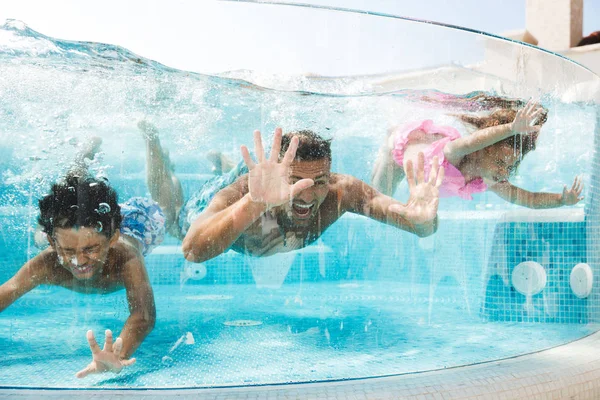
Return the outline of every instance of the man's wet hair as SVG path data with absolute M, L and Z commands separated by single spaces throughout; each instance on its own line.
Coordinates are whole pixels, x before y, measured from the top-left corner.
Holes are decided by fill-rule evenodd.
M 299 140 L 299 144 L 296 153 L 295 160 L 300 161 L 311 161 L 325 159 L 331 161 L 331 139 L 324 139 L 320 136 L 312 131 L 308 130 L 301 130 L 299 131 L 291 132 L 287 133 L 282 136 L 282 143 L 280 153 L 280 158 L 282 158 L 289 147 L 291 141 L 294 136 L 297 136 Z
M 70 173 L 65 179 L 53 185 L 49 194 L 39 200 L 40 215 L 38 221 L 45 233 L 52 237 L 56 228 L 70 229 L 75 228 L 92 228 L 109 238 L 119 229 L 122 219 L 116 191 L 109 186 L 106 181 L 89 176 L 79 176 Z

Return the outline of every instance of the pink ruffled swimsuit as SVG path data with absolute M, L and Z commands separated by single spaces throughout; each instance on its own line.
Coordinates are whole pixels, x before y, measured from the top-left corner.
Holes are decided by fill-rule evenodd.
M 457 196 L 469 200 L 473 199 L 472 194 L 486 191 L 487 187 L 482 178 L 478 178 L 470 182 L 466 183 L 463 175 L 457 168 L 446 160 L 443 151 L 446 144 L 460 138 L 460 134 L 456 129 L 446 126 L 435 126 L 432 120 L 425 120 L 406 124 L 396 129 L 394 133 L 394 148 L 392 151 L 392 155 L 396 163 L 404 168 L 403 160 L 405 151 L 412 132 L 419 130 L 431 135 L 436 134 L 443 135 L 443 138 L 434 142 L 424 151 L 425 161 L 425 177 L 428 178 L 431 168 L 431 162 L 434 156 L 437 156 L 439 161 L 444 168 L 445 174 L 443 182 L 440 188 L 440 197 L 448 197 Z

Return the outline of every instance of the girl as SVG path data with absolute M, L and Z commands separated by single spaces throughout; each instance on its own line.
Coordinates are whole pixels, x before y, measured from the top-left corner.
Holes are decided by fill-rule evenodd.
M 467 115 L 456 115 L 463 123 L 475 127 L 477 131 L 462 138 L 456 129 L 446 126 L 437 126 L 430 120 L 415 122 L 391 129 L 389 137 L 376 160 L 372 177 L 372 185 L 384 194 L 391 195 L 404 177 L 405 161 L 416 158 L 418 152 L 424 152 L 426 160 L 426 176 L 430 167 L 430 161 L 437 155 L 445 171 L 445 177 L 440 190 L 440 197 L 457 196 L 472 201 L 472 194 L 490 190 L 508 202 L 531 208 L 551 208 L 575 204 L 584 198 L 581 195 L 583 188 L 580 178 L 576 177 L 570 189 L 565 186 L 562 193 L 529 192 L 511 184 L 508 180 L 518 166 L 525 154 L 534 149 L 541 126 L 546 122 L 547 114 L 545 109 L 531 101 L 518 111 L 511 109 L 501 109 L 485 117 L 478 117 Z

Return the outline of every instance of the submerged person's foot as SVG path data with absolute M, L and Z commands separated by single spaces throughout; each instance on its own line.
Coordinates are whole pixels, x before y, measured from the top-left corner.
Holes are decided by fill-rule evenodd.
M 232 170 L 235 166 L 231 160 L 221 152 L 215 150 L 211 150 L 206 154 L 206 158 L 213 164 L 212 172 L 217 175 L 221 175 L 228 172 Z
M 94 136 L 90 138 L 88 142 L 82 144 L 81 152 L 80 150 L 79 155 L 79 159 L 82 160 L 87 159 L 94 160 L 95 156 L 100 150 L 102 143 L 102 138 Z
M 157 127 L 153 124 L 144 119 L 143 119 L 139 121 L 137 125 L 141 132 L 145 140 L 149 141 L 153 141 L 157 139 L 158 139 L 158 132 L 159 134 Z

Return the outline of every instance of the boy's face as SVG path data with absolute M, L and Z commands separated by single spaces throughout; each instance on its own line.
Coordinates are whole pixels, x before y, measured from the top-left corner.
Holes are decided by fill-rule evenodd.
M 78 280 L 90 280 L 100 274 L 107 259 L 110 246 L 114 244 L 118 238 L 118 230 L 111 239 L 91 228 L 84 227 L 82 228 L 58 228 L 54 230 L 53 238 L 49 238 L 50 243 L 54 248 L 56 252 L 61 266 L 67 270 Z

